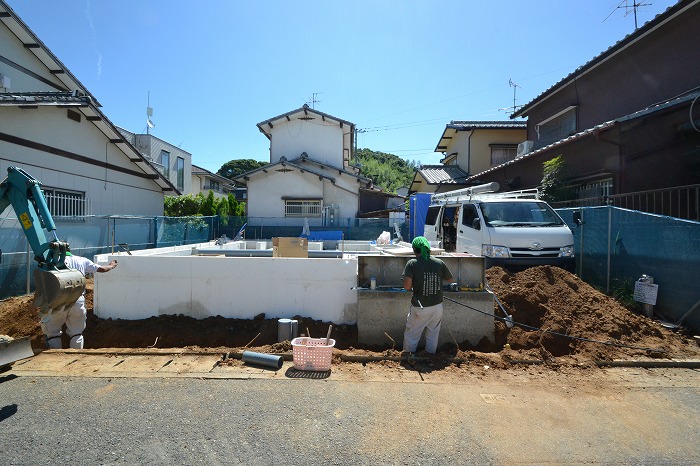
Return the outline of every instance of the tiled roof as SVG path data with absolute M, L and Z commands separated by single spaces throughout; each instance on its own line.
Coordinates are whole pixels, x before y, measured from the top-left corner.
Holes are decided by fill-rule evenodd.
M 449 128 L 460 130 L 483 129 L 526 129 L 527 123 L 526 121 L 453 121 L 446 125 Z
M 642 117 L 693 101 L 700 98 L 700 88 L 697 88 L 692 91 L 665 101 L 656 103 L 638 111 L 613 120 L 602 123 L 535 150 L 515 159 L 493 167 L 480 173 L 471 176 L 467 181 L 472 181 L 477 179 L 482 175 L 516 163 L 522 160 L 588 136 L 610 128 L 620 123 Z
M 600 64 L 608 58 L 629 45 L 635 42 L 640 38 L 654 30 L 657 26 L 677 13 L 695 2 L 687 0 L 679 0 L 678 3 L 666 9 L 665 11 L 643 25 L 634 32 L 626 36 L 603 52 L 575 70 L 516 111 L 511 116 L 511 118 L 524 117 L 531 108 L 546 97 L 554 93 L 568 82 Z
M 65 92 L 15 92 L 11 93 L 0 93 L 0 105 L 9 106 L 23 106 L 30 105 L 34 106 L 41 105 L 45 106 L 49 105 L 74 106 L 85 106 L 91 103 L 90 97 L 79 93 Z
M 451 165 L 425 165 L 418 171 L 429 184 L 463 184 L 468 175 L 467 173 L 463 171 L 460 167 Z

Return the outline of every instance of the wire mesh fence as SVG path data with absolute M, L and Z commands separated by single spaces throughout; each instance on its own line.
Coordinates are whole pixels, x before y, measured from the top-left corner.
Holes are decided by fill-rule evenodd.
M 700 222 L 657 215 L 611 206 L 556 209 L 573 231 L 578 276 L 607 294 L 632 296 L 636 281 L 643 275 L 651 276 L 658 285 L 657 311 L 675 323 L 682 317 L 686 326 L 700 330 L 700 311 L 686 315 L 700 300 L 700 290 L 696 284 L 700 272 Z M 385 231 L 390 232 L 392 238 L 402 237 L 406 241 L 411 241 L 408 230 L 410 220 L 396 227 L 391 220 L 384 218 L 363 219 L 359 218 L 335 219 L 334 223 L 300 219 L 260 217 L 177 217 L 86 216 L 54 219 L 60 239 L 70 242 L 72 251 L 86 257 L 124 250 L 135 250 L 194 244 L 213 240 L 225 235 L 231 240 L 239 234 L 244 238 L 251 240 L 302 236 L 306 228 L 312 232 L 331 232 L 345 240 L 373 241 Z M 36 265 L 26 239 L 15 217 L 0 218 L 0 298 L 32 292 L 31 275 Z M 574 222 L 574 212 L 580 212 L 581 223 Z

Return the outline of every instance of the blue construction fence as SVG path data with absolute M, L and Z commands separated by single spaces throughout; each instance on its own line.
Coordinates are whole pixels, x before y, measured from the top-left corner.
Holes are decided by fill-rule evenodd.
M 248 217 L 235 217 L 221 218 L 217 216 L 177 217 L 103 216 L 87 216 L 83 217 L 54 217 L 58 238 L 71 244 L 71 250 L 76 254 L 87 257 L 92 257 L 99 254 L 195 244 L 210 241 L 225 235 L 231 240 L 240 232 L 245 239 L 270 239 L 274 237 L 298 237 L 303 235 L 304 219 Z M 27 238 L 12 211 L 6 212 L 7 217 L 0 217 L 0 299 L 34 292 L 32 275 L 36 265 Z M 389 219 L 371 219 L 351 218 L 325 222 L 314 220 L 310 222 L 310 238 L 338 238 L 348 240 L 375 240 L 385 231 L 389 231 L 394 239 L 398 237 Z M 399 226 L 403 238 L 408 236 L 408 227 L 403 224 Z
M 215 237 L 219 221 L 219 217 L 149 217 L 127 216 L 87 216 L 83 217 L 54 217 L 58 238 L 71 244 L 71 252 L 86 257 L 123 250 L 137 250 L 199 243 L 208 241 Z M 26 237 L 16 217 L 0 217 L 0 299 L 33 292 L 31 276 L 37 265 Z
M 644 275 L 651 277 L 658 288 L 654 313 L 673 324 L 680 324 L 696 331 L 700 329 L 700 288 L 697 284 L 700 273 L 700 222 L 663 216 L 610 206 L 556 209 L 573 231 L 578 277 L 609 295 L 618 296 L 628 296 L 633 295 L 636 282 Z M 580 222 L 573 221 L 575 212 L 580 212 Z

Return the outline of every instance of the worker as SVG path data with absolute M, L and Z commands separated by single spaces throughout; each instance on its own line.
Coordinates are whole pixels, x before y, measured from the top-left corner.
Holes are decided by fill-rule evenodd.
M 77 349 L 82 349 L 84 344 L 83 331 L 85 330 L 87 313 L 85 305 L 85 297 L 84 292 L 75 303 L 60 308 L 50 309 L 41 317 L 41 328 L 47 339 L 48 349 L 62 349 L 62 328 L 65 323 L 67 333 L 70 338 L 70 348 Z M 113 270 L 117 265 L 117 261 L 113 260 L 107 265 L 99 265 L 84 257 L 74 255 L 68 250 L 64 262 L 67 267 L 80 271 L 85 276 L 96 272 L 103 273 Z
M 432 361 L 436 354 L 443 313 L 443 298 L 442 289 L 443 281 L 451 281 L 453 276 L 443 261 L 430 255 L 430 244 L 424 236 L 418 236 L 412 242 L 413 251 L 416 257 L 409 260 L 405 267 L 403 275 L 403 286 L 406 291 L 413 291 L 403 339 L 403 352 L 406 357 L 413 358 L 423 331 L 426 330 L 425 349 Z

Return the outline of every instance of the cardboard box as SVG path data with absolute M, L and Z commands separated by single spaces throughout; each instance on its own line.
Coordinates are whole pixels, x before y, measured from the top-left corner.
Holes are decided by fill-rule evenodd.
M 273 257 L 293 257 L 298 258 L 302 257 L 304 258 L 308 257 L 308 239 L 300 237 L 272 237 L 273 251 Z

